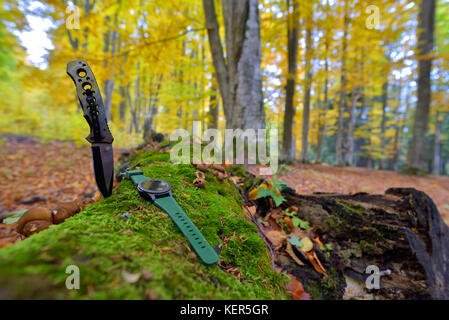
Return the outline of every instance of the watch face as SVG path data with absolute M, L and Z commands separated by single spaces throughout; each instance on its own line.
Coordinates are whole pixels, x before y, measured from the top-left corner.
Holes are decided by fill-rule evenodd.
M 140 182 L 139 186 L 141 190 L 151 193 L 161 193 L 168 192 L 170 189 L 170 185 L 166 182 L 162 180 L 150 179 Z

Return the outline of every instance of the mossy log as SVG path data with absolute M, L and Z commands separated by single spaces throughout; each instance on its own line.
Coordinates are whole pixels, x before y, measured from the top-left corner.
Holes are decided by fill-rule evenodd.
M 211 172 L 205 174 L 205 188 L 197 188 L 194 184 L 196 168 L 189 164 L 175 165 L 169 161 L 168 145 L 161 144 L 158 152 L 144 147 L 126 154 L 118 168 L 142 169 L 146 176 L 166 180 L 171 184 L 175 198 L 211 244 L 219 251 L 220 263 L 211 267 L 201 264 L 182 235 L 165 213 L 140 197 L 131 181 L 122 181 L 114 190 L 113 195 L 88 206 L 80 213 L 57 225 L 0 250 L 0 299 L 56 299 L 287 299 L 291 297 L 285 287 L 291 279 L 273 269 L 273 262 L 296 277 L 314 299 L 373 298 L 402 299 L 449 299 L 449 230 L 442 220 L 432 200 L 422 192 L 412 189 L 390 189 L 383 195 L 371 195 L 363 193 L 348 195 L 325 194 L 299 195 L 289 188 L 282 190 L 287 201 L 282 204 L 283 210 L 293 205 L 298 208 L 298 217 L 306 221 L 318 231 L 321 241 L 332 246 L 332 250 L 315 247 L 316 254 L 330 276 L 324 277 L 305 261 L 304 266 L 299 266 L 287 255 L 281 253 L 273 258 L 256 221 L 248 221 L 244 213 L 242 196 L 262 180 L 244 172 L 241 166 L 234 168 L 233 173 L 245 177 L 241 194 L 230 180 L 220 180 Z M 363 284 L 369 275 L 365 272 L 368 265 L 376 265 L 383 273 L 379 289 L 367 290 Z M 73 265 L 78 266 L 80 271 L 80 288 L 75 290 L 66 289 L 67 267 Z M 265 197 L 256 201 L 261 215 L 266 214 L 270 208 Z
M 328 251 L 315 248 L 318 256 L 329 273 L 327 278 L 317 273 L 311 266 L 299 267 L 289 256 L 281 254 L 277 257 L 276 263 L 296 276 L 315 299 L 351 299 L 449 299 L 449 229 L 442 219 L 433 201 L 423 192 L 410 188 L 390 188 L 382 195 L 373 195 L 365 193 L 359 193 L 352 195 L 326 194 L 300 195 L 288 188 L 282 192 L 287 201 L 282 204 L 283 209 L 295 205 L 298 209 L 298 217 L 308 222 L 312 226 L 316 227 L 323 242 L 331 244 L 332 250 Z M 380 271 L 380 289 L 367 289 L 366 282 L 371 273 L 366 271 L 369 265 L 377 266 Z M 262 201 L 258 201 L 262 215 L 270 209 Z
M 159 151 L 144 147 L 126 154 L 118 167 L 142 170 L 147 177 L 162 179 L 170 183 L 175 199 L 201 231 L 210 244 L 219 252 L 220 261 L 217 265 L 206 266 L 198 259 L 186 240 L 168 216 L 154 205 L 140 197 L 134 185 L 128 180 L 124 180 L 113 190 L 113 195 L 88 206 L 81 212 L 65 221 L 0 250 L 0 299 L 288 299 L 290 295 L 286 288 L 290 278 L 273 270 L 270 255 L 264 241 L 259 236 L 256 226 L 246 220 L 242 208 L 243 201 L 231 180 L 220 181 L 213 173 L 205 173 L 206 183 L 204 188 L 198 188 L 193 183 L 197 169 L 193 165 L 185 164 L 176 165 L 170 162 L 170 156 L 163 143 Z M 72 273 L 67 267 L 72 265 L 79 267 L 79 289 L 68 290 L 65 282 Z

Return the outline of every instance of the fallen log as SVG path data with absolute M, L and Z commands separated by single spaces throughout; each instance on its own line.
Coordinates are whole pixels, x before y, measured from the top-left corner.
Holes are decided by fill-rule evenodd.
M 304 289 L 317 299 L 449 299 L 449 229 L 442 219 L 432 199 L 422 192 L 412 188 L 390 188 L 382 195 L 359 193 L 351 195 L 327 194 L 300 195 L 290 188 L 281 191 L 286 200 L 281 206 L 282 211 L 293 206 L 297 208 L 297 217 L 307 222 L 314 227 L 322 242 L 329 245 L 330 251 L 315 245 L 314 250 L 328 273 L 328 277 L 319 273 L 305 260 L 305 265 L 300 265 L 292 259 L 291 255 L 281 251 L 276 257 L 276 264 L 285 271 L 292 274 L 304 284 Z M 256 200 L 259 215 L 263 217 L 272 210 L 272 203 L 265 198 Z M 367 284 L 371 280 L 372 270 L 378 270 L 379 288 L 373 288 Z

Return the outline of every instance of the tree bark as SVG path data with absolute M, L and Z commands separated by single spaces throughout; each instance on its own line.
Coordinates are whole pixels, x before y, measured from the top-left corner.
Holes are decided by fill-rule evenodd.
M 286 87 L 285 109 L 283 123 L 282 160 L 290 162 L 294 160 L 293 143 L 293 126 L 295 113 L 296 113 L 294 100 L 297 71 L 297 56 L 298 48 L 299 26 L 299 4 L 297 0 L 287 0 L 287 8 L 289 12 L 287 18 L 287 36 L 288 58 L 288 69 Z
M 213 0 L 203 0 L 203 5 L 211 52 L 222 98 L 227 128 L 244 129 L 248 128 L 257 129 L 265 127 L 265 115 L 263 103 L 261 69 L 261 54 L 260 21 L 257 0 L 223 0 L 222 3 L 226 37 L 226 55 L 227 61 L 225 61 L 219 33 L 219 29 Z
M 219 100 L 217 94 L 217 81 L 215 77 L 214 77 L 212 81 L 211 96 L 210 94 L 209 105 L 209 116 L 208 127 L 211 128 L 217 129 L 218 127 L 219 106 Z
M 418 53 L 420 56 L 418 62 L 418 86 L 417 90 L 418 98 L 416 110 L 414 115 L 413 132 L 411 143 L 408 152 L 407 164 L 409 168 L 415 168 L 427 171 L 428 169 L 424 150 L 426 134 L 428 129 L 429 115 L 431 96 L 431 81 L 430 77 L 432 61 L 431 55 L 434 43 L 434 28 L 436 4 L 436 0 L 423 0 L 421 3 L 419 18 L 420 18 L 418 34 Z

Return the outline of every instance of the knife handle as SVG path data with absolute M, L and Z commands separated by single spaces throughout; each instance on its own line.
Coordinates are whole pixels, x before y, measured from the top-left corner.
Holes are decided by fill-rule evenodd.
M 103 102 L 97 82 L 91 69 L 87 63 L 79 59 L 70 61 L 67 65 L 67 73 L 71 78 L 75 85 L 78 98 L 86 120 L 88 122 L 90 129 L 90 135 L 85 139 L 91 143 L 112 143 L 114 139 L 110 131 L 107 123 L 107 119 Z

